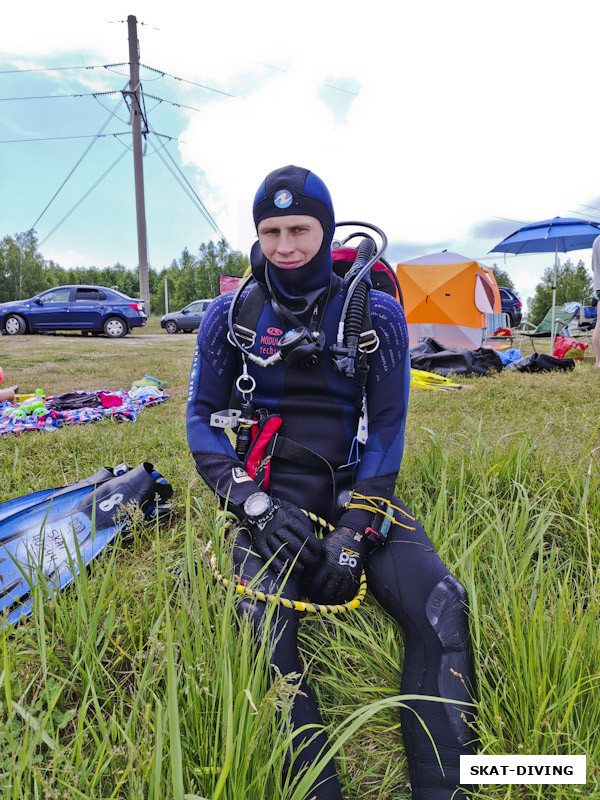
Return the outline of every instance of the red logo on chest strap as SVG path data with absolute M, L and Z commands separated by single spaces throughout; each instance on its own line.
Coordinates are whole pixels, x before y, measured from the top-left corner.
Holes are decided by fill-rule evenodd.
M 281 336 L 283 331 L 275 327 L 270 327 L 268 328 L 267 329 L 267 333 L 273 336 Z

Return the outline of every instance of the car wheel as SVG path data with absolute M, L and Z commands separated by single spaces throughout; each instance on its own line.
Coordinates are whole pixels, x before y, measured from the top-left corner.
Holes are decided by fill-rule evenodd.
M 12 335 L 24 334 L 26 331 L 26 325 L 24 319 L 17 315 L 8 315 L 4 322 L 4 327 L 7 334 Z
M 178 332 L 178 326 L 176 322 L 172 320 L 166 321 L 165 328 L 168 334 L 174 334 Z
M 111 338 L 119 338 L 124 337 L 127 333 L 127 325 L 123 320 L 117 317 L 110 317 L 104 322 L 103 329 L 105 334 Z

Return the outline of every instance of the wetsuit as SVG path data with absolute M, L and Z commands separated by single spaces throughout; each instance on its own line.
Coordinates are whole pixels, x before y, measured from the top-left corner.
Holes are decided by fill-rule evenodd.
M 407 329 L 402 308 L 394 298 L 373 290 L 369 294 L 370 318 L 379 340 L 379 348 L 370 355 L 366 389 L 368 408 L 368 437 L 363 447 L 356 439 L 360 414 L 357 381 L 338 374 L 329 355 L 329 346 L 334 343 L 345 293 L 343 281 L 332 273 L 328 248 L 319 258 L 318 270 L 309 278 L 314 302 L 301 311 L 267 282 L 269 266 L 254 260 L 253 272 L 266 293 L 251 351 L 265 357 L 275 350 L 278 339 L 291 323 L 275 311 L 286 301 L 307 325 L 315 317 L 326 341 L 316 366 L 290 368 L 282 361 L 265 369 L 248 362 L 248 372 L 256 381 L 252 404 L 282 418 L 279 438 L 291 444 L 291 449 L 283 447 L 271 459 L 268 494 L 310 510 L 337 524 L 362 532 L 374 522 L 371 511 L 341 507 L 336 501 L 341 491 L 349 489 L 369 497 L 383 497 L 404 508 L 393 494 L 402 456 L 410 374 Z M 465 591 L 442 563 L 421 526 L 411 517 L 396 511 L 397 524 L 391 526 L 386 544 L 370 551 L 365 567 L 370 591 L 383 608 L 402 626 L 406 639 L 401 691 L 406 694 L 425 694 L 469 701 L 473 678 Z M 224 430 L 210 426 L 210 414 L 229 408 L 232 389 L 241 371 L 241 354 L 227 339 L 227 317 L 233 295 L 222 295 L 211 304 L 199 331 L 189 385 L 187 419 L 188 440 L 199 473 L 219 498 L 241 517 L 244 500 L 262 488 L 248 477 Z M 459 754 L 473 751 L 465 744 L 474 737 L 458 706 L 422 701 L 411 704 L 426 724 L 438 748 L 442 770 L 427 735 L 411 710 L 402 713 L 402 727 L 414 800 L 458 800 L 465 795 L 459 788 Z M 298 612 L 279 607 L 274 617 L 276 647 L 271 658 L 282 673 L 303 673 L 297 649 Z M 233 556 L 239 573 L 250 581 L 264 566 L 246 533 L 239 534 Z M 292 708 L 292 725 L 323 724 L 305 680 Z M 339 800 L 342 795 L 331 761 L 313 792 L 319 800 Z M 313 760 L 325 741 L 322 735 L 304 749 L 294 768 Z M 287 597 L 304 597 L 304 580 L 292 574 L 284 588 Z M 278 586 L 280 577 L 267 569 L 260 586 L 269 591 Z M 259 626 L 264 605 L 241 601 Z

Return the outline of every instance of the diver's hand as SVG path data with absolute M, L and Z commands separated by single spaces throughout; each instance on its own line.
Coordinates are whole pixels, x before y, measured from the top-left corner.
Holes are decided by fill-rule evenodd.
M 265 561 L 269 561 L 272 568 L 278 572 L 282 572 L 294 563 L 294 572 L 298 574 L 308 571 L 315 565 L 321 554 L 321 542 L 316 538 L 312 524 L 303 512 L 292 503 L 284 502 L 280 505 L 276 503 L 272 516 L 260 528 L 248 519 L 243 523 L 251 535 L 254 548 Z
M 369 549 L 366 536 L 342 525 L 325 536 L 322 545 L 322 557 L 312 572 L 307 575 L 307 596 L 312 602 L 324 604 L 334 604 L 345 603 L 354 597 L 359 586 L 360 578 Z

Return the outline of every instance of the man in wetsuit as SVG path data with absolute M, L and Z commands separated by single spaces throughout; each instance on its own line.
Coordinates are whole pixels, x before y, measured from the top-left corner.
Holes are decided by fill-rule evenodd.
M 241 521 L 233 557 L 240 578 L 248 583 L 263 569 L 260 589 L 276 592 L 285 580 L 284 596 L 322 603 L 342 603 L 353 598 L 363 569 L 375 600 L 403 627 L 406 644 L 400 691 L 470 702 L 474 684 L 466 592 L 440 560 L 421 526 L 393 493 L 402 456 L 410 374 L 408 338 L 403 310 L 394 297 L 371 289 L 368 295 L 368 320 L 376 335 L 371 341 L 365 387 L 361 389 L 360 369 L 352 378 L 340 373 L 334 364 L 336 338 L 347 286 L 333 271 L 330 248 L 335 227 L 333 207 L 327 187 L 315 173 L 292 165 L 270 172 L 257 191 L 252 208 L 258 236 L 251 260 L 256 287 L 246 291 L 232 313 L 240 338 L 245 332 L 246 352 L 268 359 L 280 348 L 286 355 L 267 367 L 256 366 L 227 336 L 232 294 L 222 295 L 211 304 L 199 331 L 189 387 L 187 417 L 188 440 L 198 471 L 208 485 Z M 400 712 L 414 800 L 459 800 L 467 795 L 459 785 L 459 755 L 472 753 L 473 729 L 467 725 L 466 706 L 420 700 L 410 704 L 425 723 L 436 745 L 443 770 L 424 728 L 411 710 Z M 224 429 L 211 423 L 211 416 L 228 408 L 235 383 L 239 393 L 261 417 L 262 462 L 252 461 L 252 446 L 244 462 L 235 452 Z M 283 674 L 303 672 L 297 649 L 298 612 L 279 606 L 272 622 L 276 631 L 272 661 Z M 292 708 L 293 727 L 323 724 L 304 677 Z M 332 761 L 323 770 L 312 792 L 318 800 L 341 800 L 342 796 Z M 310 731 L 313 738 L 293 764 L 296 771 L 314 760 L 327 739 Z M 300 508 L 316 512 L 335 527 L 319 542 Z M 259 627 L 266 605 L 243 600 L 241 604 Z M 246 303 L 254 307 L 252 326 L 247 325 Z M 394 517 L 384 541 L 382 520 Z

